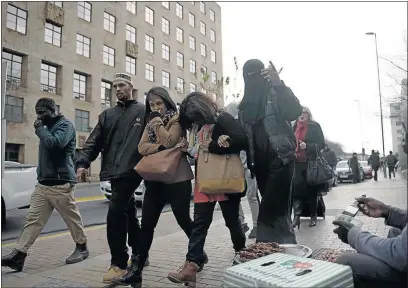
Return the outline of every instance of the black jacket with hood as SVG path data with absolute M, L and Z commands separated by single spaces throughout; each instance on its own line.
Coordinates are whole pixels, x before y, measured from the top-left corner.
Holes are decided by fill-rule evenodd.
M 76 161 L 76 168 L 88 168 L 100 153 L 102 153 L 102 162 L 100 176 L 101 181 L 110 180 L 116 178 L 137 178 L 139 177 L 134 168 L 141 158 L 141 156 L 138 151 L 138 145 L 145 126 L 145 106 L 135 100 L 129 100 L 124 103 L 118 101 L 116 106 L 104 110 L 99 116 L 98 122 L 85 143 Z

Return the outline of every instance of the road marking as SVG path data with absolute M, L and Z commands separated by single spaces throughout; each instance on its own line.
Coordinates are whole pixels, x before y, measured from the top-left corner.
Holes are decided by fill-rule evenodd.
M 76 202 L 79 203 L 85 202 L 98 201 L 106 199 L 106 197 L 101 195 L 102 196 L 92 196 L 86 197 L 76 198 Z

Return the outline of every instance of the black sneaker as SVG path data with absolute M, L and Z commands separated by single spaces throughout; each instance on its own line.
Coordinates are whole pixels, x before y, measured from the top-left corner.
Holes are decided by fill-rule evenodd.
M 89 251 L 86 243 L 82 244 L 78 244 L 78 242 L 74 251 L 66 260 L 66 264 L 72 264 L 80 262 L 88 258 L 89 254 Z
M 3 256 L 1 262 L 1 266 L 9 267 L 10 268 L 18 272 L 22 271 L 22 270 L 24 266 L 25 259 L 27 256 L 27 254 L 16 249 L 14 249 L 10 254 Z

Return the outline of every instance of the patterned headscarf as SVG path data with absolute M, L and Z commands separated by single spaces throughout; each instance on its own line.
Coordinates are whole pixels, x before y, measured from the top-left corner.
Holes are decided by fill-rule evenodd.
M 170 119 L 176 115 L 177 113 L 177 111 L 172 110 L 174 109 L 169 109 L 165 114 L 161 116 L 162 121 L 164 126 L 165 126 L 169 123 Z M 152 143 L 157 143 L 157 136 L 153 128 L 152 128 L 148 125 L 147 129 L 148 131 L 149 142 Z

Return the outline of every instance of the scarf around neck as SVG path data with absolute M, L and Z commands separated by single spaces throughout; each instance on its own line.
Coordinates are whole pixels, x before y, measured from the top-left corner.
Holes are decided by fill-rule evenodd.
M 302 122 L 298 120 L 296 123 L 295 138 L 296 136 L 296 154 L 297 162 L 307 162 L 307 158 L 306 151 L 301 149 L 299 145 L 299 141 L 305 142 L 306 135 L 308 130 L 308 121 L 302 121 Z
M 204 140 L 212 139 L 211 138 L 212 133 L 214 126 L 214 124 L 206 124 L 201 127 L 201 130 L 197 124 L 194 124 L 190 132 L 189 139 L 189 146 L 187 152 L 192 156 L 197 159 L 200 145 L 202 144 Z
M 164 126 L 166 126 L 169 122 L 171 118 L 177 114 L 177 112 L 171 109 L 169 109 L 165 114 L 161 116 L 162 121 Z M 157 136 L 153 128 L 149 125 L 147 126 L 148 132 L 149 142 L 152 143 L 157 143 Z

